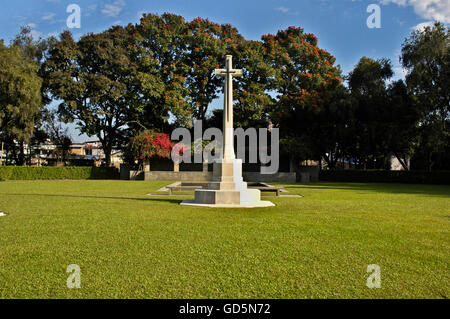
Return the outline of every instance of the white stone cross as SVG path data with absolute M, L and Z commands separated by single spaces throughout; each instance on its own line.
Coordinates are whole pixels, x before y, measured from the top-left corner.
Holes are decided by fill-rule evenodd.
M 232 64 L 232 55 L 226 55 L 226 69 L 215 69 L 215 76 L 225 76 L 224 95 L 224 112 L 223 133 L 224 139 L 222 159 L 214 163 L 212 178 L 208 184 L 208 188 L 196 189 L 194 201 L 182 201 L 182 205 L 206 207 L 225 207 L 229 208 L 246 207 L 265 207 L 274 206 L 273 202 L 261 201 L 261 192 L 257 189 L 248 189 L 247 184 L 243 179 L 242 170 L 242 159 L 236 159 L 234 151 L 233 105 L 233 77 L 243 76 L 243 70 L 233 69 Z
M 242 69 L 233 69 L 232 62 L 232 56 L 227 54 L 226 59 L 226 69 L 215 69 L 215 76 L 225 76 L 224 95 L 224 119 L 223 126 L 224 142 L 223 159 L 228 160 L 235 159 L 234 146 L 234 138 L 233 115 L 233 77 L 241 77 L 243 73 Z

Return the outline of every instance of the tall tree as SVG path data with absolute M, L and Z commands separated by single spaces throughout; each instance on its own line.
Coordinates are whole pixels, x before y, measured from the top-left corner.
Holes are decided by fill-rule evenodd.
M 143 111 L 137 124 L 133 126 L 135 131 L 140 131 L 142 127 L 156 129 L 163 131 L 167 128 L 171 115 L 174 122 L 181 124 L 188 124 L 192 115 L 192 111 L 186 97 L 188 93 L 185 86 L 187 67 L 183 64 L 182 57 L 185 45 L 186 24 L 183 17 L 167 13 L 160 16 L 153 14 L 145 14 L 137 26 L 133 38 L 135 43 L 133 47 L 137 57 L 138 75 L 140 82 L 140 93 L 145 103 Z
M 187 99 L 193 112 L 193 116 L 197 119 L 205 121 L 209 105 L 214 99 L 218 97 L 218 91 L 223 85 L 223 78 L 214 76 L 214 69 L 218 68 L 223 62 L 226 51 L 226 45 L 222 26 L 206 19 L 198 18 L 186 24 L 186 33 L 185 38 L 186 46 L 183 54 L 182 61 L 186 68 L 186 87 L 188 91 Z M 234 34 L 238 35 L 237 29 Z
M 417 146 L 419 133 L 418 126 L 420 118 L 420 114 L 417 103 L 415 103 L 414 98 L 407 88 L 404 80 L 398 80 L 389 85 L 387 91 L 387 96 L 388 102 L 387 106 L 380 111 L 380 130 L 381 136 L 378 141 L 387 151 L 395 156 L 401 164 L 404 170 L 410 170 L 409 160 L 414 155 L 415 147 Z
M 312 120 L 314 124 L 311 126 L 310 133 L 313 142 L 314 154 L 318 154 L 326 161 L 328 168 L 335 168 L 339 160 L 344 158 L 348 158 L 352 148 L 356 141 L 353 129 L 354 117 L 354 101 L 348 90 L 342 83 L 334 87 L 330 87 L 324 95 L 324 102 Z
M 341 83 L 339 67 L 335 66 L 335 58 L 329 53 L 318 47 L 318 39 L 313 34 L 305 33 L 303 29 L 298 27 L 290 27 L 285 30 L 281 30 L 275 35 L 264 35 L 262 39 L 265 50 L 265 59 L 277 73 L 270 77 L 268 88 L 277 94 L 276 101 L 270 111 L 270 116 L 276 126 L 280 126 L 280 133 L 283 138 L 281 142 L 296 163 L 300 159 L 321 158 L 314 143 L 315 138 L 313 133 L 314 125 L 318 124 L 314 120 L 326 100 L 326 95 Z
M 408 72 L 406 80 L 409 89 L 413 93 L 422 109 L 420 145 L 419 145 L 426 154 L 428 163 L 427 168 L 431 170 L 435 161 L 435 155 L 442 153 L 446 149 L 447 133 L 447 122 L 450 116 L 450 28 L 446 28 L 442 23 L 436 23 L 432 26 L 425 27 L 423 30 L 416 30 L 405 41 L 402 48 L 401 62 Z
M 36 116 L 38 116 L 42 104 L 41 95 L 42 79 L 38 76 L 39 64 L 22 54 L 21 47 L 13 44 L 8 48 L 0 40 L 0 138 L 6 141 L 7 152 L 12 151 L 15 157 L 16 164 L 25 165 L 24 144 L 29 142 L 33 133 Z M 16 151 L 16 141 L 20 146 L 20 151 L 18 157 Z
M 75 122 L 82 133 L 98 137 L 102 145 L 107 165 L 111 165 L 111 151 L 121 141 L 129 122 L 134 120 L 145 105 L 139 92 L 141 85 L 138 69 L 133 50 L 128 47 L 133 45 L 130 35 L 133 30 L 117 26 L 99 34 L 89 34 L 82 37 L 77 43 L 69 32 L 63 32 L 60 36 L 60 40 L 52 42 L 49 51 L 49 56 L 44 65 L 45 74 L 48 81 L 49 91 L 53 97 L 63 101 L 59 106 L 59 114 L 65 122 Z
M 246 41 L 236 28 L 228 24 L 218 24 L 207 19 L 197 18 L 187 23 L 182 17 L 171 14 L 156 15 L 148 14 L 143 17 L 138 27 L 137 45 L 141 50 L 143 56 L 147 55 L 156 62 L 156 70 L 162 82 L 170 83 L 174 77 L 180 79 L 181 88 L 169 91 L 169 97 L 163 92 L 159 98 L 154 100 L 154 107 L 159 106 L 169 105 L 172 110 L 176 110 L 175 119 L 185 123 L 192 118 L 202 120 L 206 119 L 212 101 L 218 97 L 223 87 L 223 78 L 215 76 L 214 69 L 222 66 L 226 54 L 232 54 L 235 60 L 235 64 L 244 69 L 244 77 L 237 80 L 235 97 L 238 104 L 236 112 L 238 122 L 242 110 L 242 120 L 246 114 L 256 119 L 261 115 L 261 101 L 259 101 L 259 110 L 255 108 L 255 94 L 260 94 L 259 98 L 268 101 L 264 91 L 266 85 L 262 80 L 267 72 L 258 75 L 258 71 L 263 71 L 264 55 L 261 43 L 256 41 Z M 151 127 L 149 123 L 145 125 Z
M 34 61 L 40 65 L 42 64 L 46 54 L 48 47 L 48 41 L 42 38 L 36 39 L 33 38 L 30 27 L 22 27 L 20 33 L 11 41 L 11 45 L 19 48 L 22 56 L 27 59 Z
M 388 107 L 387 90 L 387 80 L 391 78 L 393 74 L 390 61 L 385 59 L 376 60 L 366 57 L 362 57 L 356 66 L 349 74 L 347 78 L 350 91 L 355 103 L 356 103 L 354 112 L 355 120 L 353 129 L 354 133 L 357 138 L 353 155 L 363 164 L 365 168 L 373 168 L 381 162 L 376 160 L 386 154 L 385 150 L 382 146 L 382 134 L 384 130 L 380 115 L 381 115 L 384 108 Z

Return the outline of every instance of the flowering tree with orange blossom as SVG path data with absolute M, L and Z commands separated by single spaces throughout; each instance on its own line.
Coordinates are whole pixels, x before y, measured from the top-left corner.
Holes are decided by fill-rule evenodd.
M 274 35 L 270 34 L 262 36 L 265 58 L 276 74 L 269 79 L 268 88 L 277 93 L 276 102 L 272 104 L 268 111 L 275 126 L 279 126 L 282 139 L 282 148 L 296 160 L 320 158 L 322 151 L 317 148 L 314 133 L 321 124 L 320 119 L 321 113 L 331 101 L 336 91 L 342 88 L 341 77 L 341 72 L 338 66 L 335 66 L 336 59 L 328 52 L 318 47 L 318 38 L 310 33 L 305 33 L 301 27 L 289 27 L 288 29 L 279 31 Z
M 223 86 L 223 78 L 214 76 L 214 69 L 218 68 L 223 65 L 225 55 L 232 54 L 235 60 L 235 64 L 244 69 L 244 77 L 236 80 L 235 92 L 236 104 L 236 123 L 246 125 L 249 120 L 264 118 L 263 111 L 272 99 L 264 92 L 267 84 L 266 77 L 267 71 L 265 65 L 262 43 L 258 41 L 246 41 L 236 28 L 228 24 L 218 24 L 207 19 L 197 18 L 189 22 L 185 21 L 183 17 L 171 14 L 156 15 L 148 14 L 144 16 L 136 27 L 136 43 L 141 61 L 142 71 L 142 77 L 146 79 L 148 94 L 159 95 L 155 97 L 153 109 L 170 109 L 178 122 L 185 124 L 190 117 L 202 120 L 206 119 L 211 102 L 221 94 Z M 143 119 L 152 119 L 151 112 L 146 111 Z M 151 124 L 149 120 L 142 123 L 147 127 Z M 157 85 L 158 80 L 165 85 Z

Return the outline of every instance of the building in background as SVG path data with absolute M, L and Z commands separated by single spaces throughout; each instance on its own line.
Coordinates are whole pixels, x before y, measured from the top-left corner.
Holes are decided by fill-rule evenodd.
M 98 141 L 90 141 L 83 143 L 74 143 L 64 150 L 61 146 L 55 144 L 48 139 L 44 143 L 33 145 L 24 144 L 24 154 L 27 160 L 27 165 L 36 166 L 62 166 L 66 165 L 77 166 L 100 166 L 104 164 L 105 155 L 102 148 L 102 144 Z M 5 147 L 0 155 L 0 165 L 5 165 L 8 158 L 8 165 L 16 165 L 11 152 L 7 154 Z M 112 153 L 112 164 L 115 166 L 119 166 L 123 161 L 123 152 L 120 150 L 114 149 Z M 18 148 L 20 146 L 16 143 Z
M 75 156 L 86 156 L 84 143 L 75 143 L 77 144 L 72 144 L 69 151 L 70 155 Z

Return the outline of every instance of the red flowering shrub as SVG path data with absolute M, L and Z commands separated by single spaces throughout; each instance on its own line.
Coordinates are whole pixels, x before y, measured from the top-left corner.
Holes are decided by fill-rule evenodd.
M 141 162 L 155 157 L 166 158 L 171 158 L 171 152 L 173 145 L 168 134 L 163 133 L 159 133 L 151 130 L 147 130 L 143 132 L 130 139 L 129 148 L 133 158 Z

